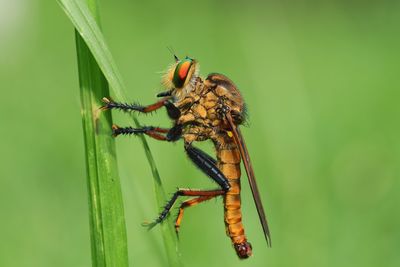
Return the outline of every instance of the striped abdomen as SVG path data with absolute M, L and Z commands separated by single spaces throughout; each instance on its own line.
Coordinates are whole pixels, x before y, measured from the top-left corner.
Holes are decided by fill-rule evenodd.
M 240 178 L 241 174 L 240 165 L 241 160 L 238 148 L 233 144 L 224 148 L 217 149 L 218 167 L 229 181 L 231 187 L 228 192 L 224 196 L 224 217 L 227 235 L 231 238 L 234 247 L 237 253 L 240 258 L 247 258 L 252 255 L 251 244 L 248 242 L 244 232 L 244 228 L 242 222 L 241 202 L 240 195 L 241 188 L 240 185 Z

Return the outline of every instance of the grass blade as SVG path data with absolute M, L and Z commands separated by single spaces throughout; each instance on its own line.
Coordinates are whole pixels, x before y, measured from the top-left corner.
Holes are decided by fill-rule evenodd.
M 90 229 L 91 236 L 92 262 L 92 266 L 128 266 L 127 240 L 121 189 L 118 174 L 118 170 L 115 152 L 115 143 L 111 136 L 111 114 L 103 114 L 97 119 L 99 100 L 104 94 L 109 94 L 108 84 L 85 42 L 77 32 L 75 33 L 78 61 L 82 114 L 86 154 L 87 174 L 89 197 Z M 89 2 L 93 13 L 96 14 L 96 3 L 94 0 Z
M 85 4 L 78 0 L 57 0 L 74 25 L 77 31 L 85 42 L 93 55 L 108 82 L 115 97 L 119 101 L 127 102 L 124 92 L 125 87 L 114 61 L 99 27 L 92 15 Z M 177 238 L 172 224 L 169 218 L 161 225 L 161 229 L 168 260 L 170 266 L 182 266 L 179 253 Z M 165 203 L 166 199 L 166 195 L 162 185 L 160 177 L 150 150 L 145 138 L 142 135 L 141 139 L 144 149 L 147 158 L 153 175 L 154 187 L 158 208 L 161 209 Z M 131 115 L 137 128 L 141 126 L 135 115 Z M 105 94 L 102 96 L 107 96 L 110 94 Z

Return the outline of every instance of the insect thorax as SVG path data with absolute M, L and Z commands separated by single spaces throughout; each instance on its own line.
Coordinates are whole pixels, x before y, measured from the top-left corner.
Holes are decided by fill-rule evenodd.
M 225 119 L 225 112 L 231 112 L 234 116 L 235 120 L 239 125 L 244 119 L 244 105 L 243 100 L 237 90 L 233 92 L 229 85 L 217 84 L 208 78 L 204 81 L 198 76 L 190 89 L 176 94 L 176 100 L 175 104 L 181 112 L 181 116 L 176 123 L 184 126 L 183 133 L 183 137 L 187 142 L 200 141 L 211 139 L 215 142 L 218 139 L 227 134 L 228 125 Z

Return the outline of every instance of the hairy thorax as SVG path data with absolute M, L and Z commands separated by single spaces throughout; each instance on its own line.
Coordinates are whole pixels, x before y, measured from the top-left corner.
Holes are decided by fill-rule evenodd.
M 244 104 L 241 96 L 227 86 L 217 84 L 210 79 L 210 75 L 205 81 L 197 77 L 190 90 L 176 98 L 175 106 L 177 106 L 182 113 L 176 123 L 183 126 L 183 137 L 186 143 L 191 143 L 194 141 L 203 141 L 209 139 L 214 141 L 229 138 L 228 123 L 224 118 L 224 113 L 230 110 L 234 114 L 235 122 L 238 124 L 242 123 L 244 115 Z

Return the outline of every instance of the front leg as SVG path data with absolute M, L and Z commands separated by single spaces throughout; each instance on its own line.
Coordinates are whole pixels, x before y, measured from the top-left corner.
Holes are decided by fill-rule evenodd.
M 143 113 L 149 113 L 157 110 L 165 106 L 168 114 L 171 119 L 175 119 L 179 118 L 180 114 L 180 110 L 172 103 L 170 102 L 171 96 L 168 96 L 163 98 L 155 103 L 150 105 L 144 106 L 137 104 L 132 104 L 117 102 L 105 97 L 102 99 L 105 104 L 105 105 L 101 107 L 102 110 L 106 110 L 117 109 L 127 112 L 131 111 L 135 111 Z

